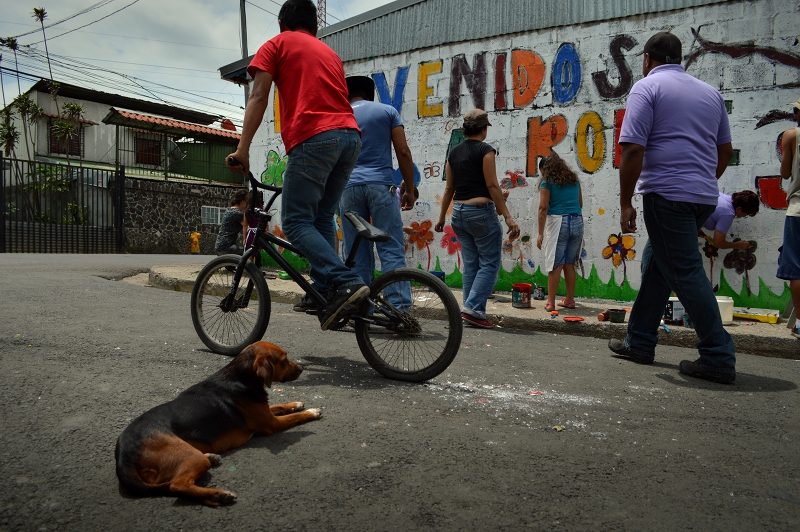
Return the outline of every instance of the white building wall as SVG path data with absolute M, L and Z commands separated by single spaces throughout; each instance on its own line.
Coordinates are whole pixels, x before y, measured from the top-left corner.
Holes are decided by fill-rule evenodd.
M 785 212 L 785 195 L 781 197 L 777 141 L 782 131 L 792 126 L 789 103 L 800 97 L 800 47 L 797 43 L 798 4 L 792 0 L 760 0 L 718 4 L 690 9 L 452 44 L 344 64 L 347 75 L 370 75 L 379 82 L 384 76 L 388 90 L 381 99 L 394 96 L 399 69 L 409 68 L 400 108 L 410 148 L 421 176 L 419 201 L 413 210 L 403 214 L 405 223 L 436 221 L 443 189 L 443 166 L 453 130 L 461 126 L 460 116 L 475 105 L 482 92 L 492 125 L 486 141 L 498 148 L 497 170 L 510 192 L 508 206 L 530 243 L 507 243 L 499 287 L 508 288 L 509 280 L 543 282 L 545 274 L 537 271 L 544 255 L 536 248 L 538 188 L 537 159 L 549 151 L 548 143 L 578 171 L 583 185 L 586 253 L 577 295 L 630 298 L 640 286 L 640 256 L 647 238 L 642 220 L 632 248 L 636 255 L 617 264 L 602 255 L 619 230 L 618 172 L 615 159 L 615 116 L 625 108 L 625 99 L 632 84 L 642 77 L 640 52 L 647 39 L 657 31 L 670 30 L 683 42 L 684 63 L 689 73 L 719 89 L 729 105 L 734 149 L 738 150 L 738 163 L 730 166 L 718 183 L 726 194 L 746 189 L 757 191 L 762 201 L 760 213 L 754 218 L 736 219 L 728 237 L 757 241 L 756 265 L 742 273 L 722 265 L 729 250 L 720 250 L 713 266 L 705 259 L 713 284 L 720 284 L 720 294 L 733 295 L 738 305 L 782 308 L 789 296 L 784 282 L 775 278 Z M 285 157 L 271 104 L 251 149 L 252 169 L 266 171 L 270 152 Z M 434 233 L 434 240 L 422 251 L 410 244 L 406 258 L 410 266 L 437 264 L 449 275 L 458 267 L 459 256 L 442 245 L 442 234 Z M 463 78 L 451 94 L 452 67 L 462 54 L 474 77 L 477 64 L 474 56 L 484 54 L 486 68 L 485 85 L 478 81 L 470 89 Z M 540 89 L 531 88 L 538 79 L 534 68 L 512 70 L 513 58 L 533 59 L 540 58 L 544 67 Z M 554 69 L 557 54 L 568 52 L 571 45 L 578 59 Z M 497 55 L 505 55 L 505 66 L 497 77 Z M 456 116 L 449 116 L 451 98 L 458 103 Z M 506 108 L 498 106 L 497 92 L 505 96 Z M 420 87 L 430 94 L 420 103 Z M 563 82 L 560 90 L 553 85 L 560 75 Z M 458 284 L 458 275 L 447 278 L 450 284 Z M 633 202 L 640 212 L 640 197 Z M 719 283 L 722 269 L 726 283 Z M 632 76 L 625 80 L 626 67 Z M 573 97 L 569 87 L 578 88 Z M 515 94 L 515 77 L 520 88 Z M 622 69 L 615 64 L 615 52 Z

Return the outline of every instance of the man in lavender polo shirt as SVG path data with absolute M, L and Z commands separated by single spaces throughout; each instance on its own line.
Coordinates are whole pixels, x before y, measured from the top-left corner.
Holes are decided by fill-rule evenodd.
M 649 39 L 644 47 L 643 78 L 631 88 L 619 141 L 622 147 L 620 178 L 621 229 L 624 234 L 636 232 L 636 211 L 630 202 L 634 193 L 642 195 L 644 221 L 649 238 L 642 255 L 642 278 L 640 290 L 631 312 L 625 340 L 611 339 L 608 346 L 615 354 L 641 364 L 651 364 L 654 359 L 658 328 L 671 292 L 675 291 L 695 325 L 698 341 L 699 360 L 693 361 L 683 360 L 680 365 L 680 373 L 721 383 L 732 383 L 735 378 L 735 349 L 730 335 L 724 330 L 715 296 L 705 273 L 697 241 L 698 230 L 716 208 L 719 193 L 717 181 L 726 168 L 733 154 L 727 112 L 722 97 L 716 89 L 686 73 L 680 64 L 682 56 L 680 39 L 668 32 L 660 32 Z

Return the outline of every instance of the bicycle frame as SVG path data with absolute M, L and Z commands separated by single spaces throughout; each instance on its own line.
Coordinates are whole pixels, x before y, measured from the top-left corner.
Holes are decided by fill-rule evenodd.
M 253 191 L 258 188 L 272 191 L 273 195 L 263 209 L 258 207 L 256 194 L 252 194 L 248 213 L 259 219 L 259 222 L 252 247 L 244 252 L 238 263 L 228 296 L 220 303 L 221 310 L 228 312 L 234 308 L 235 297 L 246 263 L 250 258 L 255 257 L 256 264 L 260 266 L 260 253 L 262 249 L 310 296 L 319 307 L 324 308 L 327 303 L 325 297 L 321 294 L 281 255 L 276 246 L 284 248 L 302 257 L 302 252 L 286 240 L 266 231 L 267 224 L 273 218 L 269 213 L 270 208 L 281 193 L 283 188 L 259 183 L 250 171 L 248 177 Z M 380 301 L 383 314 L 392 314 L 394 320 L 374 315 L 366 316 L 350 315 L 351 319 L 381 326 L 396 331 L 413 329 L 413 325 L 406 316 L 387 301 Z M 345 263 L 349 268 L 355 264 L 355 256 L 363 238 L 359 233 Z M 252 281 L 250 282 L 241 300 L 246 303 L 249 299 L 253 289 Z M 369 300 L 372 305 L 376 306 L 377 302 Z

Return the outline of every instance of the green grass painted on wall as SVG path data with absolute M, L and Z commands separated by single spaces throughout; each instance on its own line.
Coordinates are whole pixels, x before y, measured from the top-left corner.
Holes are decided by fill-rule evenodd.
M 576 297 L 606 299 L 621 301 L 634 301 L 639 291 L 632 288 L 626 277 L 621 285 L 616 280 L 617 270 L 612 270 L 608 281 L 604 282 L 600 279 L 596 266 L 592 264 L 588 277 L 577 276 L 575 293 Z M 743 307 L 784 310 L 791 296 L 786 282 L 782 294 L 778 295 L 771 291 L 760 277 L 758 284 L 758 292 L 747 293 L 747 289 L 744 285 L 740 293 L 736 293 L 725 279 L 724 271 L 721 270 L 718 295 L 732 297 L 736 307 Z M 510 272 L 501 267 L 495 289 L 502 291 L 511 291 L 513 283 L 527 283 L 547 288 L 547 275 L 543 274 L 538 266 L 533 274 L 526 273 L 518 262 Z M 445 273 L 445 283 L 452 288 L 463 288 L 463 274 L 456 266 L 452 273 Z M 565 282 L 562 275 L 557 291 L 558 295 L 563 296 L 566 292 Z M 437 255 L 434 269 L 441 270 L 440 260 Z

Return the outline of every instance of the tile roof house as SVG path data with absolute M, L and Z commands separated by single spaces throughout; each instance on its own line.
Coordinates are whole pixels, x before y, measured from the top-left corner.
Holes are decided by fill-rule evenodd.
M 60 106 L 70 102 L 80 104 L 84 109 L 77 136 L 68 142 L 58 140 L 53 133 L 53 121 L 58 118 L 56 105 L 49 91 L 50 81 L 41 79 L 26 94 L 45 111 L 30 127 L 29 142 L 21 138 L 16 147 L 16 158 L 51 163 L 78 162 L 85 167 L 108 168 L 124 165 L 127 177 L 137 177 L 239 184 L 242 178 L 226 170 L 223 157 L 235 149 L 240 137 L 230 121 L 218 116 L 183 108 L 95 90 L 60 82 L 58 97 Z M 23 132 L 22 124 L 17 124 L 17 130 Z

